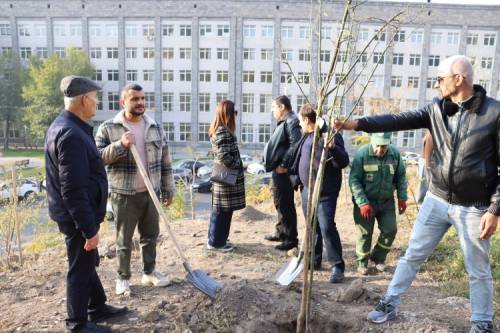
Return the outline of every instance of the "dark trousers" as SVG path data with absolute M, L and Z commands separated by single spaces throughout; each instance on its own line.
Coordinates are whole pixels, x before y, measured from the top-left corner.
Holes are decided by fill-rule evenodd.
M 321 263 L 322 259 L 323 245 L 323 241 L 326 249 L 327 257 L 328 262 L 333 266 L 338 266 L 343 272 L 345 269 L 345 263 L 342 257 L 342 247 L 340 237 L 334 220 L 335 216 L 337 200 L 337 196 L 333 195 L 321 197 L 319 204 L 317 214 L 318 226 L 316 229 L 315 254 L 315 264 Z M 307 206 L 307 199 L 308 193 L 307 188 L 303 188 L 301 193 L 303 214 L 306 216 Z
M 213 207 L 211 212 L 210 223 L 208 233 L 208 244 L 215 247 L 221 247 L 225 246 L 230 232 L 231 220 L 232 220 L 233 210 L 221 210 L 217 208 Z
M 78 326 L 87 322 L 88 312 L 92 312 L 100 309 L 106 303 L 106 296 L 103 287 L 96 271 L 96 267 L 99 263 L 99 256 L 97 250 L 89 251 L 84 250 L 85 239 L 80 231 L 66 226 L 64 230 L 68 262 L 69 267 L 67 277 L 67 314 L 66 325 L 68 329 L 76 329 Z
M 273 185 L 272 185 L 274 204 L 278 214 L 278 221 L 275 226 L 277 235 L 284 241 L 293 242 L 297 242 L 297 217 L 294 202 L 294 191 L 287 173 L 279 174 L 273 171 L 272 174 Z

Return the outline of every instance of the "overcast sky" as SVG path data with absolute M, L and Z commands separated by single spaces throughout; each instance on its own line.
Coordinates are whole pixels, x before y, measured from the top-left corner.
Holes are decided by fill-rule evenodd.
M 478 5 L 476 4 L 492 5 L 496 5 L 500 6 L 500 0 L 431 0 L 431 3 L 438 3 L 459 4 L 471 4 Z M 408 2 L 423 3 L 427 3 L 427 0 L 371 0 L 374 1 L 391 1 Z

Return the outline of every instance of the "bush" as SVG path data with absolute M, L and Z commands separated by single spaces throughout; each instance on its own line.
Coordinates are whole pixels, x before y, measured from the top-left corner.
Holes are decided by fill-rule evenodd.
M 185 200 L 186 186 L 183 182 L 176 182 L 176 193 L 173 199 L 172 203 L 166 210 L 167 215 L 169 219 L 174 220 L 180 219 L 184 218 L 186 211 L 186 204 Z
M 266 185 L 258 184 L 249 180 L 245 185 L 246 203 L 255 205 L 267 202 L 272 199 L 272 194 L 271 185 Z

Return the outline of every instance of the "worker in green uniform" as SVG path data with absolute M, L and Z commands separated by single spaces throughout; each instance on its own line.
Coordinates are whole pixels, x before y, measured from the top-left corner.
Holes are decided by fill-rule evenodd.
M 363 275 L 368 275 L 368 260 L 374 261 L 376 270 L 381 272 L 386 270 L 385 260 L 397 233 L 394 193 L 397 189 L 398 207 L 399 214 L 403 214 L 406 209 L 407 193 L 407 182 L 405 174 L 405 167 L 398 150 L 390 144 L 391 133 L 373 133 L 370 138 L 370 143 L 360 148 L 354 157 L 349 178 L 349 184 L 353 198 L 354 206 L 353 212 L 356 228 L 356 251 L 358 266 L 358 272 Z M 375 246 L 371 249 L 372 236 L 376 219 L 380 234 Z

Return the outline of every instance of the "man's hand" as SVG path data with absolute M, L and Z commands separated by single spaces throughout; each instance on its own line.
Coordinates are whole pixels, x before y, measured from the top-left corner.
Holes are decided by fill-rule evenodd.
M 87 251 L 91 251 L 98 248 L 97 247 L 99 242 L 99 234 L 97 233 L 96 235 L 89 239 L 86 239 L 86 241 L 84 245 L 84 249 Z
M 402 200 L 398 200 L 398 210 L 399 214 L 403 214 L 406 211 L 407 207 L 406 201 Z
M 132 132 L 128 131 L 122 135 L 121 142 L 122 146 L 127 149 L 130 149 L 131 145 L 134 144 L 135 144 L 135 138 Z
M 496 216 L 489 212 L 487 212 L 481 217 L 480 226 L 481 230 L 480 239 L 485 240 L 489 239 L 495 232 L 497 228 L 498 220 L 498 216 Z
M 167 206 L 168 206 L 172 203 L 173 199 L 173 196 L 168 196 L 170 197 L 164 197 L 163 199 L 163 203 Z
M 332 127 L 333 127 L 337 130 L 342 130 L 340 129 L 349 130 L 356 130 L 358 125 L 358 121 L 356 120 L 352 120 L 348 119 L 344 121 L 344 120 L 338 118 L 334 118 L 332 122 Z
M 289 172 L 288 171 L 288 169 L 281 166 L 279 166 L 275 169 L 276 173 L 280 174 Z
M 365 219 L 368 219 L 372 217 L 374 213 L 373 207 L 369 204 L 366 204 L 360 207 L 360 212 L 361 216 Z

